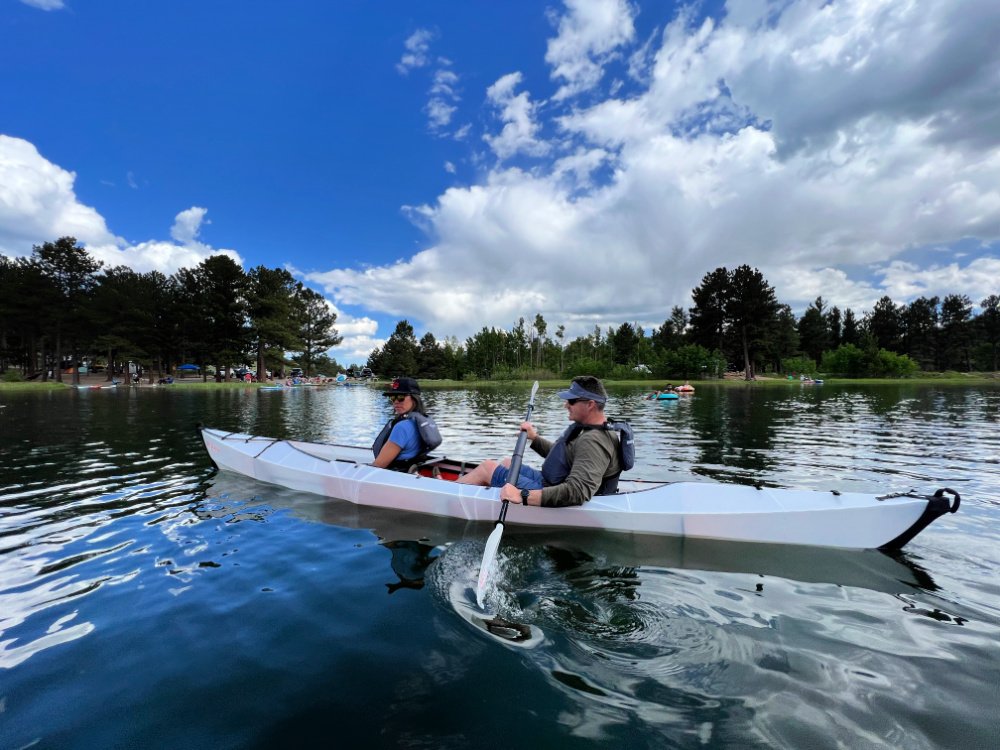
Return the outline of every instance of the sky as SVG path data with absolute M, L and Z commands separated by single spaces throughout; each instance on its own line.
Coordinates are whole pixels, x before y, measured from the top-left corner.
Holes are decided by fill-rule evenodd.
M 567 340 L 625 322 L 656 328 L 676 305 L 691 307 L 691 290 L 716 267 L 756 266 L 798 315 L 816 298 L 861 314 L 885 294 L 902 304 L 922 295 L 967 294 L 974 303 L 1000 291 L 1000 9 L 997 0 L 749 0 L 692 2 L 604 0 L 473 2 L 186 0 L 143 4 L 127 0 L 0 0 L 0 254 L 29 256 L 33 245 L 71 234 L 103 263 L 171 273 L 222 252 L 249 267 L 283 267 L 328 299 L 345 341 L 331 352 L 341 363 L 362 363 L 405 317 L 418 335 L 464 339 L 487 325 L 508 329 L 541 313 L 551 333 L 564 324 Z

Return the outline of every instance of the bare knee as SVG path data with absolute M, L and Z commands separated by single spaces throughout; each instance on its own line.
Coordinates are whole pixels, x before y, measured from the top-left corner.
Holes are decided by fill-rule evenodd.
M 488 486 L 495 470 L 498 464 L 493 460 L 485 460 L 472 470 L 458 480 L 460 483 L 473 484 Z

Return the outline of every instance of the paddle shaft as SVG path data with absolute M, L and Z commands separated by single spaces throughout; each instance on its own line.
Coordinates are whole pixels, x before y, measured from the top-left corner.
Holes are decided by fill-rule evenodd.
M 516 487 L 518 486 L 520 468 L 522 464 L 525 447 L 527 439 L 527 431 L 521 430 L 518 436 L 508 472 L 508 482 Z M 538 386 L 537 380 L 532 389 L 526 414 L 524 421 L 529 421 L 534 407 L 534 401 Z M 506 513 L 508 501 L 504 500 L 502 505 L 500 517 L 497 523 L 503 523 Z
M 503 499 L 499 516 L 494 529 L 487 540 L 478 578 L 476 596 L 478 606 L 482 609 L 484 605 L 484 597 L 490 569 L 502 536 L 509 501 Z M 508 474 L 508 481 L 516 486 L 522 461 L 527 435 L 526 431 L 521 430 L 516 443 Z M 535 396 L 538 389 L 538 382 L 535 381 L 532 388 L 526 415 L 524 421 L 529 421 L 533 409 Z

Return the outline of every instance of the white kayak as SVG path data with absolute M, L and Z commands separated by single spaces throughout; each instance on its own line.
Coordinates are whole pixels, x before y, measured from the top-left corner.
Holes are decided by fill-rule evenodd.
M 587 529 L 744 542 L 805 545 L 855 549 L 899 549 L 936 518 L 959 509 L 960 497 L 951 489 L 939 489 L 932 495 L 897 493 L 878 495 L 850 492 L 783 489 L 702 482 L 654 483 L 622 480 L 617 495 L 596 496 L 582 506 L 561 508 L 508 506 L 507 524 Z M 445 458 L 431 460 L 410 474 L 373 467 L 370 448 L 301 442 L 200 428 L 210 458 L 217 467 L 280 486 L 373 507 L 389 508 L 474 521 L 495 522 L 501 506 L 498 489 L 456 483 L 453 479 L 476 464 L 465 464 Z

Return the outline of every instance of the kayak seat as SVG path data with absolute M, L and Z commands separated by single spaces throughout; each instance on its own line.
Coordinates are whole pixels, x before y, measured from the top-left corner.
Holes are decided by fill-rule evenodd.
M 420 463 L 413 464 L 409 469 L 407 473 L 416 474 L 423 476 L 429 476 L 437 479 L 441 479 L 441 471 L 439 465 L 440 459 L 433 459 Z
M 449 481 L 454 481 L 465 474 L 477 465 L 473 462 L 459 461 L 446 458 L 435 458 L 416 465 L 415 470 L 419 475 Z M 411 474 L 415 471 L 412 467 Z

